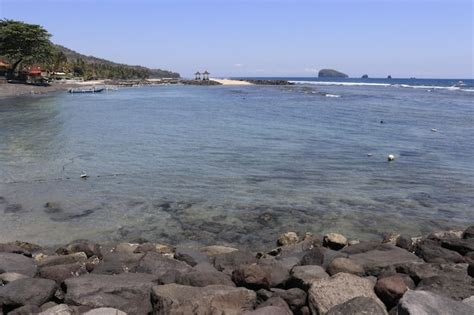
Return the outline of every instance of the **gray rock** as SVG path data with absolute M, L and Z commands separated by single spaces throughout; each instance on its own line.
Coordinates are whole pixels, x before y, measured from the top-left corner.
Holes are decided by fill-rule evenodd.
M 330 248 L 334 250 L 339 250 L 346 246 L 348 242 L 347 238 L 340 234 L 336 233 L 327 233 L 323 238 L 323 246 L 329 247 Z
M 12 306 L 36 305 L 37 306 L 41 305 L 50 300 L 53 296 L 57 288 L 56 283 L 52 280 L 33 278 L 29 278 L 25 279 L 20 279 L 12 282 L 0 288 L 0 299 L 3 305 Z
M 67 289 L 65 299 L 65 303 L 75 305 L 85 305 L 92 308 L 109 307 L 115 308 L 130 314 L 146 314 L 152 311 L 152 306 L 150 300 L 151 287 L 155 284 L 157 277 L 153 275 L 136 273 L 124 273 L 117 275 L 96 275 L 90 274 L 78 277 L 66 279 L 64 283 Z
M 400 235 L 397 239 L 396 244 L 396 246 L 402 248 L 411 252 L 414 250 L 414 245 L 415 245 L 411 237 L 409 236 L 404 235 Z
M 88 240 L 77 240 L 70 243 L 64 247 L 57 250 L 58 255 L 59 254 L 70 254 L 84 252 L 87 256 L 88 257 L 96 256 L 102 259 L 102 255 L 100 247 L 98 244 Z
M 13 272 L 7 272 L 5 273 L 0 274 L 0 283 L 3 282 L 3 284 L 7 284 L 14 281 L 21 279 L 31 278 L 27 276 L 19 273 Z
M 427 262 L 434 263 L 464 263 L 464 258 L 460 254 L 454 251 L 441 247 L 437 241 L 426 239 L 417 245 L 416 254 L 422 258 Z
M 377 249 L 381 244 L 381 242 L 379 241 L 361 241 L 360 243 L 343 248 L 341 251 L 342 252 L 350 255 L 362 253 Z
M 465 239 L 469 239 L 474 238 L 474 225 L 472 225 L 468 227 L 463 233 L 462 238 Z
M 387 313 L 385 309 L 378 302 L 371 298 L 360 296 L 351 299 L 341 304 L 335 306 L 330 309 L 327 313 L 327 315 L 386 315 Z
M 234 270 L 235 269 L 242 265 L 247 265 L 252 264 L 257 262 L 257 258 L 252 254 L 248 252 L 242 251 L 232 251 L 232 252 L 221 254 L 214 256 L 214 260 L 213 262 L 216 269 L 225 273 L 231 275 Z
M 431 292 L 449 297 L 455 300 L 461 300 L 474 295 L 474 279 L 466 276 L 465 277 L 456 279 L 446 275 L 441 275 L 428 278 L 421 280 L 417 287 L 417 290 L 429 291 Z
M 199 249 L 199 250 L 207 256 L 210 257 L 214 257 L 218 255 L 230 253 L 236 251 L 238 251 L 238 249 L 231 247 L 216 245 L 212 245 L 210 246 L 206 246 Z
M 73 264 L 57 265 L 49 266 L 40 268 L 39 275 L 42 278 L 48 279 L 56 281 L 56 283 L 61 284 L 65 280 L 72 277 L 76 277 L 81 275 L 87 273 L 85 265 L 86 264 L 74 263 Z
M 4 272 L 13 272 L 25 275 L 29 277 L 34 277 L 37 272 L 37 267 L 36 262 L 32 259 L 23 255 L 19 254 L 9 253 L 0 253 L 0 269 Z
M 324 254 L 326 250 L 325 248 L 319 247 L 315 247 L 305 253 L 301 260 L 301 265 L 317 265 L 321 266 L 323 264 L 324 260 Z
M 196 287 L 204 287 L 210 285 L 220 285 L 231 286 L 231 287 L 235 286 L 234 282 L 231 280 L 230 276 L 216 270 L 211 272 L 194 271 L 183 274 L 178 275 L 176 278 L 176 283 L 178 284 Z
M 269 276 L 269 283 L 270 287 L 281 287 L 285 286 L 290 277 L 290 272 L 291 268 L 289 268 L 278 260 L 272 257 L 264 258 L 258 260 L 258 264 Z
M 409 290 L 403 296 L 398 305 L 398 314 L 401 315 L 470 315 L 474 314 L 474 308 L 464 303 L 442 296 L 430 292 L 419 290 Z
M 243 265 L 235 269 L 232 274 L 232 279 L 237 286 L 243 286 L 253 290 L 257 290 L 262 288 L 267 289 L 270 287 L 270 274 L 264 269 L 260 266 L 256 264 L 249 265 Z
M 395 268 L 396 266 L 413 262 L 420 262 L 421 260 L 413 254 L 405 250 L 395 246 L 387 244 L 383 244 L 372 250 L 366 252 L 350 255 L 350 259 L 357 263 L 363 267 L 367 275 L 371 275 L 378 276 L 382 270 L 391 267 Z
M 22 247 L 15 245 L 17 244 L 5 243 L 1 243 L 0 246 L 0 252 L 12 253 L 26 255 L 24 256 L 30 257 L 32 256 L 31 252 L 22 248 Z
M 295 312 L 306 304 L 307 296 L 306 292 L 301 289 L 297 288 L 293 288 L 286 290 L 275 288 L 269 290 L 272 292 L 272 297 L 279 297 L 283 299 L 294 312 Z
M 131 271 L 136 270 L 140 261 L 144 256 L 146 254 L 140 253 L 133 253 L 133 251 L 129 253 L 127 252 L 122 252 L 104 253 L 102 261 L 94 267 L 92 272 L 96 274 L 109 274 L 107 275 L 119 274 Z
M 441 245 L 442 247 L 450 250 L 455 251 L 462 255 L 466 255 L 467 253 L 472 252 L 474 251 L 474 238 L 470 238 L 468 239 L 447 239 L 441 240 Z
M 380 299 L 384 302 L 388 309 L 390 309 L 397 305 L 399 300 L 408 289 L 414 289 L 415 285 L 412 279 L 405 275 L 395 275 L 383 278 L 377 280 L 375 287 L 375 292 Z
M 77 252 L 79 253 L 75 253 L 66 255 L 58 255 L 48 256 L 42 259 L 38 262 L 38 266 L 41 267 L 45 267 L 49 266 L 60 265 L 76 263 L 85 263 L 87 260 L 87 255 L 83 252 Z
M 203 253 L 193 248 L 178 246 L 176 249 L 174 257 L 176 259 L 184 262 L 191 266 L 194 266 L 200 263 L 210 262 L 209 261 L 208 257 Z
M 349 258 L 339 257 L 337 257 L 330 263 L 327 269 L 327 271 L 331 276 L 340 272 L 349 273 L 361 276 L 365 275 L 364 274 L 364 268 L 360 265 L 354 261 Z
M 396 267 L 397 272 L 409 275 L 414 281 L 416 285 L 423 279 L 424 279 L 440 275 L 447 276 L 454 280 L 458 279 L 462 279 L 466 277 L 467 268 L 467 264 L 438 264 L 419 262 L 412 263 L 402 264 Z
M 126 313 L 114 308 L 110 308 L 102 307 L 104 308 L 99 308 L 93 309 L 87 312 L 83 313 L 83 315 L 127 315 L 127 313 Z
M 255 310 L 251 311 L 247 311 L 241 314 L 246 315 L 290 315 L 294 314 L 290 311 L 282 307 L 276 306 L 264 306 L 266 307 L 259 308 Z
M 278 238 L 277 244 L 281 246 L 285 246 L 295 244 L 299 242 L 299 238 L 297 234 L 294 232 L 288 232 L 283 234 Z
M 37 315 L 71 315 L 75 314 L 74 309 L 68 305 L 64 304 L 58 304 L 60 305 L 55 305 L 44 310 Z M 43 309 L 43 306 L 40 308 Z
M 321 266 L 308 265 L 308 266 L 294 266 L 291 272 L 291 277 L 288 284 L 292 287 L 296 287 L 300 288 L 304 290 L 308 290 L 314 280 L 329 278 L 329 276 Z
M 36 305 L 24 305 L 26 306 L 19 307 L 8 313 L 10 315 L 24 315 L 37 314 L 40 310 L 40 308 Z
M 474 307 L 474 296 L 469 297 L 464 299 L 463 300 L 462 302 L 467 304 L 471 306 L 472 307 Z
M 240 314 L 248 310 L 252 310 L 256 302 L 256 292 L 247 289 L 223 286 L 219 285 L 212 285 L 202 288 L 186 286 L 175 284 L 167 284 L 153 287 L 152 296 L 152 300 L 154 305 L 155 315 L 202 314 Z
M 172 278 L 180 274 L 184 274 L 192 271 L 192 267 L 184 262 L 175 259 L 169 258 L 157 253 L 153 252 L 147 252 L 145 256 L 141 259 L 136 269 L 137 272 L 148 273 L 155 275 L 163 279 L 162 283 L 168 283 L 176 281 Z M 163 280 L 166 278 L 168 280 Z
M 309 301 L 309 305 L 313 314 L 325 314 L 333 307 L 348 301 L 356 297 L 362 296 L 372 298 L 383 307 L 385 307 L 375 294 L 373 288 L 373 283 L 369 280 L 351 274 L 339 273 L 327 279 L 315 280 L 308 292 Z
M 280 297 L 276 296 L 272 296 L 262 303 L 261 303 L 257 306 L 257 310 L 258 309 L 270 306 L 274 306 L 282 308 L 286 310 L 292 314 L 290 309 L 287 303 Z

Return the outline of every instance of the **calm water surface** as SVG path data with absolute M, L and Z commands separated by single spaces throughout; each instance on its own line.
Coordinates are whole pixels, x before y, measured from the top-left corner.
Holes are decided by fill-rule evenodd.
M 125 89 L 94 95 L 71 95 L 63 93 L 40 97 L 0 100 L 0 238 L 2 242 L 20 239 L 45 244 L 58 244 L 82 237 L 104 242 L 122 239 L 131 240 L 141 237 L 154 241 L 177 243 L 187 242 L 220 243 L 259 248 L 273 243 L 279 233 L 289 231 L 322 233 L 330 231 L 342 232 L 352 238 L 368 239 L 392 230 L 415 234 L 445 227 L 462 227 L 474 222 L 474 93 L 460 90 L 374 86 L 347 86 L 300 84 L 295 86 L 277 87 L 252 86 L 228 87 L 161 86 Z M 90 176 L 86 181 L 78 178 L 83 170 Z M 395 162 L 387 162 L 388 153 L 397 156 Z

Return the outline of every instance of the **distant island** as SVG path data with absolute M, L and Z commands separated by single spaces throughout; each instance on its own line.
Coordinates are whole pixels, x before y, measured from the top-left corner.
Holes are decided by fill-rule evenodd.
M 348 76 L 347 74 L 340 72 L 336 70 L 330 69 L 321 69 L 318 74 L 318 77 L 321 78 L 347 78 Z

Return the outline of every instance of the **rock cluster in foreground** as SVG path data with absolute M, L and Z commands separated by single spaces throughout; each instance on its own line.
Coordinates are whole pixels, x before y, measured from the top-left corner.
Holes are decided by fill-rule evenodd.
M 413 238 L 403 235 L 389 234 L 382 240 L 366 242 L 352 241 L 337 233 L 329 233 L 320 239 L 308 233 L 302 236 L 290 231 L 277 239 L 278 247 L 266 253 L 253 253 L 226 246 L 209 246 L 197 248 L 146 243 L 137 244 L 123 243 L 102 246 L 86 240 L 79 240 L 59 248 L 50 249 L 23 242 L 0 244 L 0 314 L 220 314 L 249 314 L 271 315 L 302 314 L 333 315 L 356 314 L 379 315 L 396 314 L 403 315 L 433 314 L 474 315 L 474 225 L 463 231 L 449 231 L 433 233 L 424 237 Z

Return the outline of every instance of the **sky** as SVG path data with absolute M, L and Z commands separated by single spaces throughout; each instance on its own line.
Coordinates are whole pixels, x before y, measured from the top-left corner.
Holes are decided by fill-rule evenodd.
M 369 77 L 385 77 L 390 74 L 394 77 L 443 78 L 474 78 L 473 1 L 469 0 L 254 0 L 95 0 L 0 0 L 0 17 L 41 25 L 52 34 L 52 41 L 84 54 L 103 58 L 122 63 L 172 70 L 189 77 L 196 71 L 208 70 L 212 76 L 316 76 L 321 68 L 334 68 L 356 78 L 368 73 Z

